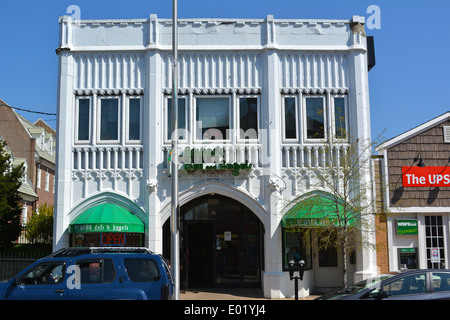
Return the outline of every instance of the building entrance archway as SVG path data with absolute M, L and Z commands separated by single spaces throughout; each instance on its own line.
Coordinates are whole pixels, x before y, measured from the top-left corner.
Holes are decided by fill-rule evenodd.
M 216 287 L 261 287 L 262 254 L 263 250 L 262 224 L 256 215 L 243 204 L 231 198 L 219 195 L 205 195 L 188 202 L 180 208 L 180 289 Z M 164 226 L 164 255 L 170 257 L 170 224 L 168 220 Z

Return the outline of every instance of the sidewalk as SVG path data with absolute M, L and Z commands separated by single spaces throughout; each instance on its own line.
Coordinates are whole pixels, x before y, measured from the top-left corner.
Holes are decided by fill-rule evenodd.
M 202 289 L 187 291 L 180 291 L 180 300 L 276 300 L 294 300 L 294 298 L 274 299 L 265 298 L 261 289 L 231 288 L 225 289 Z M 299 300 L 313 300 L 320 296 L 312 295 L 305 298 L 299 298 Z

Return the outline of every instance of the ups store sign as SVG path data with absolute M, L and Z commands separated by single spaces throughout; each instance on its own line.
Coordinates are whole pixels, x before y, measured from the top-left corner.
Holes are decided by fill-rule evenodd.
M 402 179 L 403 187 L 450 187 L 450 167 L 402 167 Z

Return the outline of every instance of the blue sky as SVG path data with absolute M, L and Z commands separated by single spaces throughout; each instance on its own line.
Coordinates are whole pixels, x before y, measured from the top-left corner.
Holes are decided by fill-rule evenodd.
M 449 111 L 450 69 L 450 0 L 373 0 L 369 1 L 363 0 L 228 0 L 224 1 L 210 0 L 178 0 L 179 18 L 252 18 L 263 19 L 270 13 L 277 19 L 289 18 L 308 19 L 350 19 L 352 15 L 372 16 L 366 9 L 371 5 L 377 5 L 381 10 L 381 29 L 366 29 L 367 34 L 375 37 L 376 65 L 369 73 L 372 137 L 382 134 L 384 138 L 389 139 Z M 56 114 L 58 60 L 55 50 L 58 46 L 58 17 L 67 14 L 67 8 L 71 5 L 79 6 L 82 19 L 93 19 L 148 18 L 150 14 L 156 14 L 161 18 L 172 18 L 172 0 L 166 0 L 27 0 L 1 1 L 0 8 L 0 98 L 14 107 Z M 32 122 L 41 117 L 56 129 L 56 116 L 39 115 L 25 112 L 19 112 Z

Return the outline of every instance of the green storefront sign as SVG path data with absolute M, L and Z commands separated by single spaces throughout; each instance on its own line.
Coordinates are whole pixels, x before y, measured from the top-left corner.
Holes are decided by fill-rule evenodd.
M 417 235 L 418 233 L 418 220 L 397 220 L 397 235 Z

